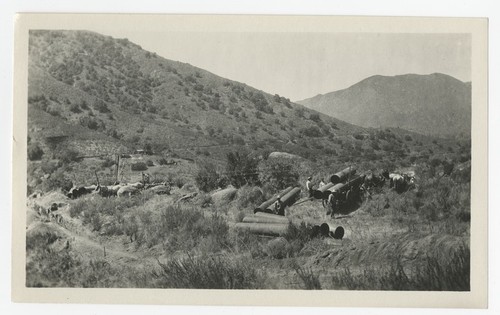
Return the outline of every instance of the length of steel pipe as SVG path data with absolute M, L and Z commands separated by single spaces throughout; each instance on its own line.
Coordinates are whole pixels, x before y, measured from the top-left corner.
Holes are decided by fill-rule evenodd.
M 270 214 L 262 212 L 259 212 L 254 215 L 250 215 L 243 218 L 242 222 L 247 223 L 270 223 L 283 224 L 287 224 L 290 222 L 286 217 L 279 215 Z
M 334 229 L 331 225 L 327 223 L 324 223 L 320 225 L 320 227 L 319 231 L 322 236 L 328 237 L 332 237 L 335 239 L 341 239 L 343 238 L 345 234 L 345 230 L 342 226 L 338 226 L 338 227 Z
M 274 235 L 285 235 L 288 231 L 288 224 L 279 224 L 259 223 L 237 223 L 234 227 L 240 230 L 248 231 L 255 234 Z
M 346 185 L 346 183 L 339 183 L 334 185 L 333 185 L 328 189 L 324 192 L 323 191 L 322 197 L 323 199 L 327 199 L 329 195 L 335 192 L 341 191 Z
M 293 187 L 289 187 L 283 191 L 278 195 L 264 202 L 258 207 L 255 210 L 254 208 L 254 213 L 260 212 L 271 211 L 272 211 L 271 207 L 277 199 L 278 196 L 283 196 L 289 192 L 293 189 Z
M 320 199 L 324 198 L 325 192 L 329 190 L 328 189 L 334 186 L 334 184 L 330 182 L 330 183 L 324 185 L 318 189 L 313 191 L 313 197 L 316 199 Z
M 348 183 L 347 181 L 346 186 L 350 187 L 359 186 L 364 182 L 365 175 L 361 175 L 351 179 Z
M 263 212 L 259 212 L 254 215 L 260 217 L 275 219 L 273 220 L 279 220 L 281 224 L 282 223 L 289 223 L 290 221 L 289 219 L 283 216 L 274 214 L 271 214 Z
M 331 183 L 336 184 L 345 181 L 350 175 L 354 175 L 356 172 L 356 168 L 351 166 L 343 170 L 332 175 L 330 178 Z
M 300 188 L 296 187 L 281 197 L 281 199 L 283 206 L 291 206 L 297 199 L 300 193 Z

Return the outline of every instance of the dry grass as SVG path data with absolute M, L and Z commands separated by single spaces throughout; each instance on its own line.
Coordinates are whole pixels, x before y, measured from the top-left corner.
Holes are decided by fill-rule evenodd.
M 166 263 L 159 262 L 160 270 L 153 273 L 156 279 L 156 286 L 163 288 L 182 288 L 205 289 L 258 289 L 265 288 L 265 276 L 245 260 L 234 257 L 222 256 L 204 256 L 198 257 L 188 256 L 185 258 L 173 259 Z
M 416 291 L 420 290 L 427 291 L 470 291 L 470 249 L 464 245 L 458 248 L 450 259 L 437 256 L 427 256 L 423 263 L 408 267 L 405 267 L 401 258 L 395 258 L 389 267 L 377 267 L 369 266 L 364 268 L 356 273 L 353 273 L 349 267 L 346 268 L 332 277 L 332 286 L 337 289 L 360 290 L 409 290 Z

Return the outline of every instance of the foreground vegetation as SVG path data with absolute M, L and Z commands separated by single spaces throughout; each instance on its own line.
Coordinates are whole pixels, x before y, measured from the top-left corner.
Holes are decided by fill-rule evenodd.
M 222 170 L 202 164 L 192 180 L 198 185 L 187 183 L 173 190 L 171 195 L 158 196 L 147 192 L 130 198 L 103 197 L 92 195 L 68 202 L 66 226 L 47 223 L 27 234 L 27 286 L 108 287 L 199 288 L 284 288 L 307 289 L 392 290 L 442 290 L 463 291 L 469 290 L 470 251 L 469 247 L 470 221 L 470 170 L 457 167 L 446 175 L 442 166 L 417 168 L 418 182 L 415 189 L 399 194 L 385 186 L 374 190 L 354 213 L 345 213 L 333 221 L 327 218 L 319 201 L 308 201 L 287 209 L 287 215 L 292 221 L 288 234 L 277 238 L 267 238 L 235 230 L 233 225 L 252 212 L 255 206 L 285 186 L 297 184 L 312 170 L 294 162 L 278 162 L 266 161 L 249 166 L 257 168 L 271 165 L 274 172 L 265 172 L 265 178 L 244 173 L 230 175 Z M 333 239 L 312 237 L 311 226 L 325 221 L 345 227 L 350 233 L 344 240 L 332 243 Z M 98 246 L 113 248 L 117 251 L 95 256 L 85 254 L 86 248 L 69 235 L 82 229 L 89 240 Z M 213 192 L 206 188 L 207 181 L 221 184 L 235 186 Z M 119 258 L 121 252 L 133 252 L 133 257 L 123 264 Z M 199 192 L 193 199 L 178 201 L 180 197 L 193 192 Z M 294 176 L 281 176 L 281 169 Z M 249 163 L 240 155 L 238 163 Z

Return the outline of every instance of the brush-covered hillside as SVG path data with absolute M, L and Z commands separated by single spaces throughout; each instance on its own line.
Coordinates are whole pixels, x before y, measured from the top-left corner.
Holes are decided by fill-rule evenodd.
M 299 102 L 307 107 L 360 126 L 369 127 L 398 127 L 428 135 L 452 137 L 469 137 L 471 125 L 471 82 L 463 82 L 445 74 L 435 73 L 428 75 L 420 75 L 412 74 L 392 76 L 372 76 L 346 89 L 316 96 Z
M 268 94 L 241 83 L 226 79 L 190 65 L 162 58 L 125 39 L 117 39 L 86 31 L 30 31 L 29 58 L 28 138 L 30 171 L 35 179 L 30 185 L 30 189 L 43 186 L 42 182 L 64 164 L 68 166 L 72 181 L 82 181 L 79 176 L 94 177 L 93 171 L 98 171 L 102 177 L 109 173 L 114 163 L 108 159 L 114 154 L 128 154 L 140 148 L 155 154 L 155 158 L 180 158 L 192 161 L 207 160 L 218 165 L 224 164 L 228 152 L 244 150 L 266 157 L 269 152 L 287 152 L 321 164 L 343 164 L 367 161 L 386 163 L 401 161 L 407 165 L 420 159 L 427 160 L 435 155 L 460 153 L 465 143 L 437 140 L 400 129 L 368 129 L 352 125 L 293 103 L 286 97 Z M 87 161 L 71 164 L 83 156 L 101 157 L 109 155 L 103 162 L 104 168 L 86 167 Z
M 125 39 L 115 39 L 94 33 L 81 31 L 31 31 L 30 37 L 29 94 L 30 126 L 43 129 L 41 136 L 55 128 L 66 131 L 68 125 L 83 127 L 85 131 L 68 131 L 67 135 L 70 143 L 96 138 L 96 132 L 102 135 L 103 150 L 110 143 L 123 145 L 131 149 L 144 148 L 147 144 L 156 152 L 171 152 L 182 149 L 178 154 L 195 156 L 200 145 L 208 148 L 199 149 L 205 155 L 220 158 L 223 153 L 217 145 L 247 146 L 255 149 L 276 148 L 307 155 L 303 147 L 310 144 L 313 152 L 320 146 L 329 147 L 333 138 L 355 132 L 362 132 L 362 128 L 353 126 L 292 103 L 287 98 L 268 94 L 238 82 L 231 81 L 190 65 L 165 59 L 147 51 Z

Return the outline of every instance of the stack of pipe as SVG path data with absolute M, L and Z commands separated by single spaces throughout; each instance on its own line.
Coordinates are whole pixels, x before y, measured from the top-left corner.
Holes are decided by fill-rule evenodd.
M 344 237 L 345 231 L 343 227 L 339 226 L 335 228 L 329 224 L 328 223 L 324 223 L 322 224 L 313 226 L 311 233 L 312 238 L 313 237 L 319 237 L 317 236 L 326 237 L 331 237 L 335 239 L 340 239 L 340 240 Z
M 330 178 L 331 183 L 336 184 L 343 182 L 347 179 L 349 178 L 349 176 L 353 175 L 356 173 L 356 169 L 355 168 L 351 166 L 343 170 L 332 175 Z
M 274 235 L 283 235 L 287 233 L 290 222 L 290 220 L 282 215 L 272 214 L 274 209 L 273 208 L 274 204 L 279 196 L 283 207 L 291 206 L 297 199 L 300 194 L 300 188 L 296 187 L 289 187 L 278 195 L 266 201 L 254 210 L 254 215 L 246 216 L 241 223 L 236 224 L 236 229 L 245 230 L 255 234 Z
M 258 212 L 253 215 L 248 216 L 243 218 L 243 222 L 237 223 L 235 227 L 240 230 L 247 231 L 251 233 L 257 234 L 278 236 L 286 234 L 288 230 L 290 222 L 289 219 L 283 216 L 261 212 Z

